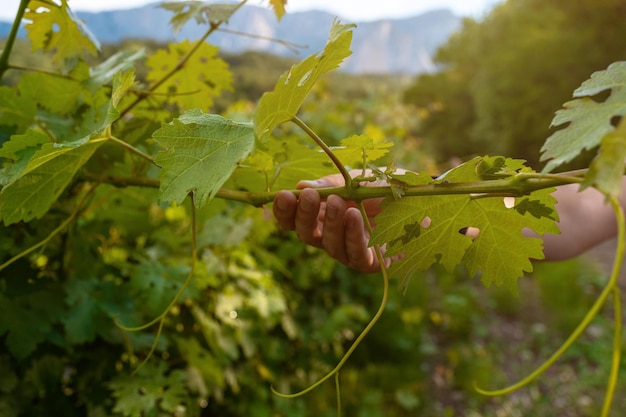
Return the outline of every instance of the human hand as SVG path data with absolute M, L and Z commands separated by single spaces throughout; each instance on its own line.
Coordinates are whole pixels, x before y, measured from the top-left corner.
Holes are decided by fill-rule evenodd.
M 352 268 L 362 272 L 372 273 L 380 270 L 380 264 L 373 247 L 369 247 L 369 234 L 360 211 L 353 202 L 346 201 L 337 195 L 331 195 L 324 202 L 315 188 L 338 187 L 345 185 L 343 177 L 339 174 L 335 174 L 312 181 L 300 181 L 296 187 L 302 190 L 298 199 L 291 191 L 280 191 L 275 198 L 273 209 L 274 215 L 280 227 L 286 230 L 294 230 L 299 239 L 308 244 L 324 249 L 331 257 Z M 369 221 L 373 225 L 373 217 L 381 211 L 380 203 L 381 199 L 364 200 L 364 205 Z

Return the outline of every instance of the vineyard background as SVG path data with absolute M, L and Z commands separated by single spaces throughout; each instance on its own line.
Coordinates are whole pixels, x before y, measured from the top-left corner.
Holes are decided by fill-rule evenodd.
M 150 319 L 165 307 L 189 270 L 189 206 L 154 205 L 155 190 L 128 187 L 118 190 L 106 184 L 94 193 L 95 204 L 73 227 L 40 250 L 0 272 L 0 415 L 120 415 L 335 416 L 334 387 L 328 384 L 302 398 L 287 401 L 273 396 L 268 387 L 300 388 L 330 369 L 373 314 L 381 294 L 377 275 L 361 275 L 338 264 L 319 251 L 301 244 L 292 234 L 277 230 L 266 210 L 218 200 L 198 213 L 201 269 L 167 323 L 154 357 L 133 377 L 132 368 L 148 352 L 155 330 L 124 334 L 113 323 L 121 309 L 123 319 Z M 606 245 L 583 258 L 565 262 L 536 264 L 535 272 L 521 280 L 519 296 L 500 288 L 486 288 L 460 270 L 450 273 L 438 267 L 413 277 L 406 295 L 394 288 L 385 316 L 342 371 L 342 399 L 346 414 L 367 417 L 391 415 L 496 416 L 597 416 L 610 360 L 610 314 L 597 319 L 571 351 L 537 383 L 508 397 L 489 399 L 476 395 L 472 384 L 503 386 L 537 365 L 558 346 L 584 314 L 605 281 L 607 272 L 594 261 L 607 253 Z M 301 118 L 331 143 L 356 132 L 395 141 L 395 165 L 437 174 L 478 153 L 524 157 L 539 169 L 538 154 L 554 112 L 589 75 L 624 57 L 626 9 L 618 0 L 563 1 L 509 0 L 480 21 L 468 20 L 436 56 L 443 71 L 410 79 L 380 75 L 328 74 L 302 107 Z M 239 55 L 221 54 L 233 73 L 233 89 L 216 98 L 212 111 L 248 121 L 262 93 L 269 90 L 294 61 L 254 52 Z M 71 208 L 59 204 L 40 220 L 3 227 L 0 234 L 0 263 L 44 237 Z M 20 40 L 10 59 L 15 66 L 54 69 L 49 54 L 31 52 L 27 40 Z M 100 57 L 87 59 L 94 65 L 121 49 L 146 48 L 147 57 L 166 45 L 135 40 L 103 47 Z M 111 148 L 107 158 L 138 170 L 142 164 Z M 1 117 L 0 145 L 18 129 Z M 10 70 L 1 83 L 13 87 L 26 72 Z M 140 60 L 136 77 L 145 80 L 148 70 Z M 617 396 L 613 410 L 622 410 L 626 400 Z M 141 131 L 130 129 L 129 138 L 140 141 Z M 108 161 L 93 160 L 88 167 L 95 170 Z M 622 377 L 617 390 L 625 389 Z

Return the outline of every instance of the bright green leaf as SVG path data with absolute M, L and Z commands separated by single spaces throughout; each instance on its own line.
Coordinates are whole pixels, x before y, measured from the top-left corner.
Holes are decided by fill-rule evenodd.
M 187 112 L 169 124 L 165 124 L 152 135 L 156 142 L 166 149 L 157 154 L 154 161 L 163 168 L 159 175 L 161 180 L 160 193 L 160 200 L 181 204 L 190 192 L 194 193 L 196 207 L 201 207 L 216 194 L 219 189 L 230 176 L 239 162 L 245 159 L 254 148 L 254 137 L 252 125 L 230 121 L 217 115 L 203 114 L 199 109 Z
M 551 190 L 543 190 L 530 194 L 518 209 L 506 205 L 502 197 L 481 197 L 465 195 L 410 197 L 383 200 L 383 212 L 376 217 L 377 226 L 371 244 L 387 244 L 387 256 L 405 255 L 391 266 L 391 273 L 401 277 L 404 283 L 417 270 L 425 270 L 435 263 L 440 263 L 450 271 L 463 261 L 472 275 L 480 273 L 485 285 L 506 285 L 515 289 L 516 279 L 533 269 L 530 259 L 543 259 L 542 240 L 523 236 L 522 230 L 528 228 L 540 235 L 559 232 L 555 222 L 557 218 L 554 208 L 555 200 L 550 194 Z M 510 161 L 513 167 L 517 165 L 515 160 L 487 157 L 475 159 L 439 177 L 451 182 L 473 182 L 487 172 L 477 167 L 493 166 L 493 174 L 509 170 L 508 165 L 500 163 Z M 469 226 L 480 230 L 475 240 L 463 233 Z
M 622 194 L 622 186 L 624 174 L 624 161 L 626 161 L 626 129 L 622 128 L 608 134 L 601 140 L 599 153 L 591 162 L 588 173 L 582 185 L 583 187 L 592 186 L 597 187 L 600 191 L 609 196 L 618 197 Z M 621 124 L 626 128 L 626 123 L 622 122 Z
M 237 186 L 252 191 L 263 191 L 295 188 L 296 183 L 303 179 L 312 179 L 335 173 L 336 169 L 332 163 L 324 153 L 318 149 L 313 149 L 295 140 L 284 141 L 270 138 L 261 148 L 257 148 L 250 158 L 244 160 L 243 167 L 235 172 L 233 177 Z
M 345 166 L 358 167 L 368 166 L 368 164 L 376 161 L 386 155 L 394 144 L 386 141 L 376 141 L 370 137 L 363 135 L 354 135 L 341 140 L 341 146 L 332 148 L 333 152 L 341 161 Z
M 306 97 L 321 75 L 337 68 L 351 53 L 350 48 L 353 24 L 345 24 L 335 21 L 331 27 L 328 42 L 321 54 L 314 54 L 294 66 L 280 77 L 273 91 L 264 94 L 259 103 L 255 116 L 255 135 L 262 140 L 266 139 L 278 125 L 294 118 Z
M 584 151 L 598 146 L 603 138 L 615 129 L 613 125 L 614 118 L 626 116 L 626 62 L 618 62 L 612 64 L 605 70 L 594 73 L 589 80 L 585 81 L 574 93 L 574 97 L 581 97 L 564 104 L 564 109 L 558 111 L 552 122 L 552 126 L 559 126 L 567 124 L 567 126 L 557 131 L 548 138 L 542 148 L 541 161 L 548 161 L 544 172 L 552 171 L 557 167 L 572 160 Z M 597 102 L 591 97 L 607 90 L 612 90 L 610 95 L 604 102 Z

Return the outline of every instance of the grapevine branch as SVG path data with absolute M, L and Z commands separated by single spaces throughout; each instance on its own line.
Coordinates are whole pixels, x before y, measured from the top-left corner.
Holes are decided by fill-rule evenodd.
M 445 183 L 440 183 L 406 186 L 402 188 L 404 197 L 469 194 L 476 195 L 518 197 L 539 190 L 572 183 L 580 183 L 588 170 L 584 169 L 558 174 L 519 173 L 503 179 L 473 182 Z M 337 195 L 347 200 L 351 200 L 357 203 L 369 199 L 391 197 L 395 197 L 394 188 L 388 185 L 379 185 L 349 189 L 345 186 L 322 188 L 317 189 L 323 199 L 331 195 Z M 257 207 L 273 202 L 277 192 L 271 191 L 255 192 L 234 190 L 223 188 L 216 193 L 217 198 L 245 203 Z M 86 172 L 80 177 L 86 181 L 97 181 L 119 187 L 137 186 L 151 188 L 159 188 L 161 183 L 158 179 L 134 177 L 125 177 L 110 175 L 102 175 Z M 288 190 L 298 197 L 302 190 Z

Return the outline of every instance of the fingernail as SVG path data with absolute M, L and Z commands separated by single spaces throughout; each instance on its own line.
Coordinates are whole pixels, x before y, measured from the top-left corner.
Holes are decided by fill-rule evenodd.
M 335 207 L 329 204 L 327 204 L 326 208 L 326 212 L 325 214 L 327 218 L 333 220 L 337 217 L 338 213 L 338 209 Z
M 313 202 L 306 198 L 307 197 L 302 196 L 300 199 L 300 208 L 305 211 L 310 211 L 313 207 Z
M 350 231 L 355 229 L 355 221 L 352 216 L 347 216 L 345 222 L 346 226 L 346 230 Z
M 282 211 L 286 210 L 288 205 L 283 199 L 279 198 L 277 199 L 276 199 L 275 203 L 278 209 Z

